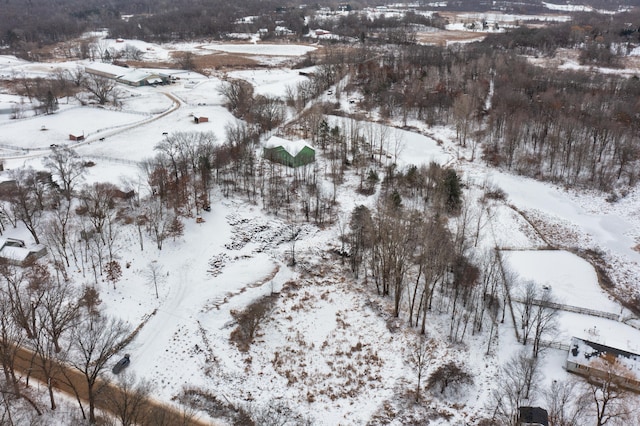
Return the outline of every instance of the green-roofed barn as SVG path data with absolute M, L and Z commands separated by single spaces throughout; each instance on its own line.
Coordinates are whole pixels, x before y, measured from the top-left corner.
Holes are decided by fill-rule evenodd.
M 264 158 L 291 167 L 297 167 L 309 164 L 315 161 L 315 149 L 302 140 L 294 141 L 287 140 L 273 135 L 265 144 L 263 154 Z

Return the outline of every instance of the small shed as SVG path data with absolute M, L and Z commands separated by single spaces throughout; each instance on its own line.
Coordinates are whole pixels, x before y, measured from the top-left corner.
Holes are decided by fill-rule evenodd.
M 0 239 L 0 260 L 7 262 L 14 265 L 23 266 L 31 261 L 42 257 L 47 254 L 47 247 L 41 244 L 37 244 L 29 247 L 25 245 L 24 241 L 11 238 Z
M 84 132 L 74 132 L 69 134 L 69 140 L 74 141 L 80 141 L 85 139 L 85 137 Z
M 519 407 L 518 412 L 518 424 L 524 426 L 548 426 L 548 414 L 546 410 L 542 408 L 538 407 Z
M 194 116 L 194 121 L 196 124 L 208 122 L 209 121 L 208 117 L 204 116 Z
M 309 164 L 315 162 L 315 149 L 308 144 L 305 140 L 291 141 L 273 135 L 265 144 L 263 154 L 264 158 L 274 162 L 280 163 L 290 167 L 297 167 Z

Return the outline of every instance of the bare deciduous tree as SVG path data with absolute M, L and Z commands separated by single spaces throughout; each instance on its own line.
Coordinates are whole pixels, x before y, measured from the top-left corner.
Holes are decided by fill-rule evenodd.
M 116 81 L 112 79 L 92 74 L 87 73 L 86 77 L 83 81 L 83 87 L 97 98 L 100 105 L 108 104 L 114 97 L 118 91 Z
M 129 332 L 129 326 L 120 320 L 106 318 L 102 316 L 90 315 L 75 328 L 70 356 L 70 364 L 84 376 L 89 406 L 89 420 L 91 424 L 96 422 L 95 412 L 98 389 L 101 385 L 100 377 L 109 362 L 123 343 Z M 83 416 L 86 420 L 86 416 L 83 409 Z M 75 392 L 80 392 L 74 388 Z
M 253 86 L 249 83 L 243 80 L 235 79 L 230 79 L 221 86 L 220 90 L 223 96 L 226 98 L 228 107 L 231 112 L 238 117 L 243 117 L 250 110 L 253 97 Z
M 494 405 L 494 418 L 506 425 L 512 425 L 517 416 L 517 411 L 520 406 L 527 405 L 526 401 L 530 400 L 534 400 L 538 389 L 539 374 L 538 367 L 538 358 L 531 357 L 524 349 L 517 353 L 502 367 L 499 378 L 496 384 L 496 388 L 492 392 L 492 402 Z
M 111 391 L 107 392 L 106 399 L 107 405 L 111 411 L 118 419 L 122 426 L 131 426 L 141 424 L 146 419 L 149 402 L 149 397 L 152 391 L 152 386 L 147 380 L 137 380 L 134 374 L 125 372 L 119 375 L 114 387 Z
M 68 201 L 70 201 L 76 184 L 81 181 L 85 173 L 84 165 L 80 158 L 74 150 L 65 146 L 63 147 L 53 147 L 51 155 L 45 157 L 44 164 L 49 170 L 59 183 L 61 192 Z
M 158 284 L 162 283 L 166 276 L 163 271 L 162 266 L 158 262 L 154 261 L 149 263 L 147 268 L 144 273 L 146 278 L 148 282 L 154 286 L 155 290 L 156 298 L 160 297 L 159 296 L 158 289 Z
M 544 396 L 549 417 L 549 421 L 552 426 L 581 426 L 587 423 L 586 409 L 585 398 L 581 396 L 579 384 L 574 380 L 560 381 L 554 380 L 549 389 L 544 391 Z
M 615 359 L 613 360 L 598 358 L 590 363 L 592 374 L 589 378 L 583 398 L 591 401 L 592 407 L 596 420 L 596 426 L 604 426 L 605 424 L 622 425 L 627 425 L 632 415 L 636 410 L 630 400 L 631 394 L 623 385 L 627 379 L 635 380 L 635 374 L 622 364 Z
M 431 350 L 434 343 L 423 334 L 421 334 L 409 347 L 408 359 L 417 376 L 417 381 L 415 393 L 415 401 L 419 403 L 421 396 L 422 379 L 425 372 L 432 357 Z
M 25 169 L 17 169 L 11 170 L 10 175 L 15 183 L 15 187 L 11 194 L 10 200 L 11 204 L 11 211 L 16 220 L 21 221 L 31 234 L 37 244 L 39 244 L 40 221 L 45 207 L 46 185 L 42 177 L 34 169 L 29 168 Z

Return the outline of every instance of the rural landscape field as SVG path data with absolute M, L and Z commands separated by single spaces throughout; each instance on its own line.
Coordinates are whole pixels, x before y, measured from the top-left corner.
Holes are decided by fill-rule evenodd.
M 70 0 L 54 14 L 46 1 L 33 1 L 27 13 L 13 0 L 0 13 L 0 334 L 2 424 L 15 425 L 522 425 L 640 425 L 640 60 L 640 14 L 633 5 L 528 3 L 461 6 L 457 3 L 284 5 L 268 4 L 225 5 L 216 1 L 79 4 Z

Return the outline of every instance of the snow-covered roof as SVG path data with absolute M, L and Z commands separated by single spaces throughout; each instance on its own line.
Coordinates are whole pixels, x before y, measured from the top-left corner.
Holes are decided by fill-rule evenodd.
M 128 70 L 130 71 L 120 76 L 119 79 L 123 81 L 132 82 L 137 82 L 142 81 L 146 79 L 154 77 L 153 74 L 147 72 L 142 70 Z
M 265 142 L 265 148 L 274 148 L 282 146 L 293 158 L 306 146 L 315 151 L 315 149 L 305 141 L 301 140 L 293 141 L 281 138 L 277 136 L 273 136 Z
M 93 71 L 111 75 L 115 77 L 118 77 L 130 72 L 132 71 L 128 68 L 106 63 L 95 62 L 85 66 L 85 71 L 89 72 Z
M 106 63 L 92 63 L 84 68 L 88 72 L 95 72 L 105 74 L 126 82 L 131 82 L 135 83 L 148 79 L 150 84 L 162 82 L 160 77 L 164 74 L 151 72 L 143 69 L 133 69 Z
M 592 364 L 596 361 L 610 363 L 614 361 L 624 368 L 624 373 L 635 376 L 635 380 L 640 380 L 640 355 L 620 349 L 585 340 L 576 337 L 572 337 L 571 344 L 568 355 L 567 360 L 576 364 L 594 368 L 600 370 L 603 368 Z
M 31 254 L 43 253 L 46 248 L 43 244 L 39 244 L 25 248 L 23 241 L 10 238 L 2 238 L 0 241 L 0 258 L 3 258 L 18 264 L 24 263 Z

